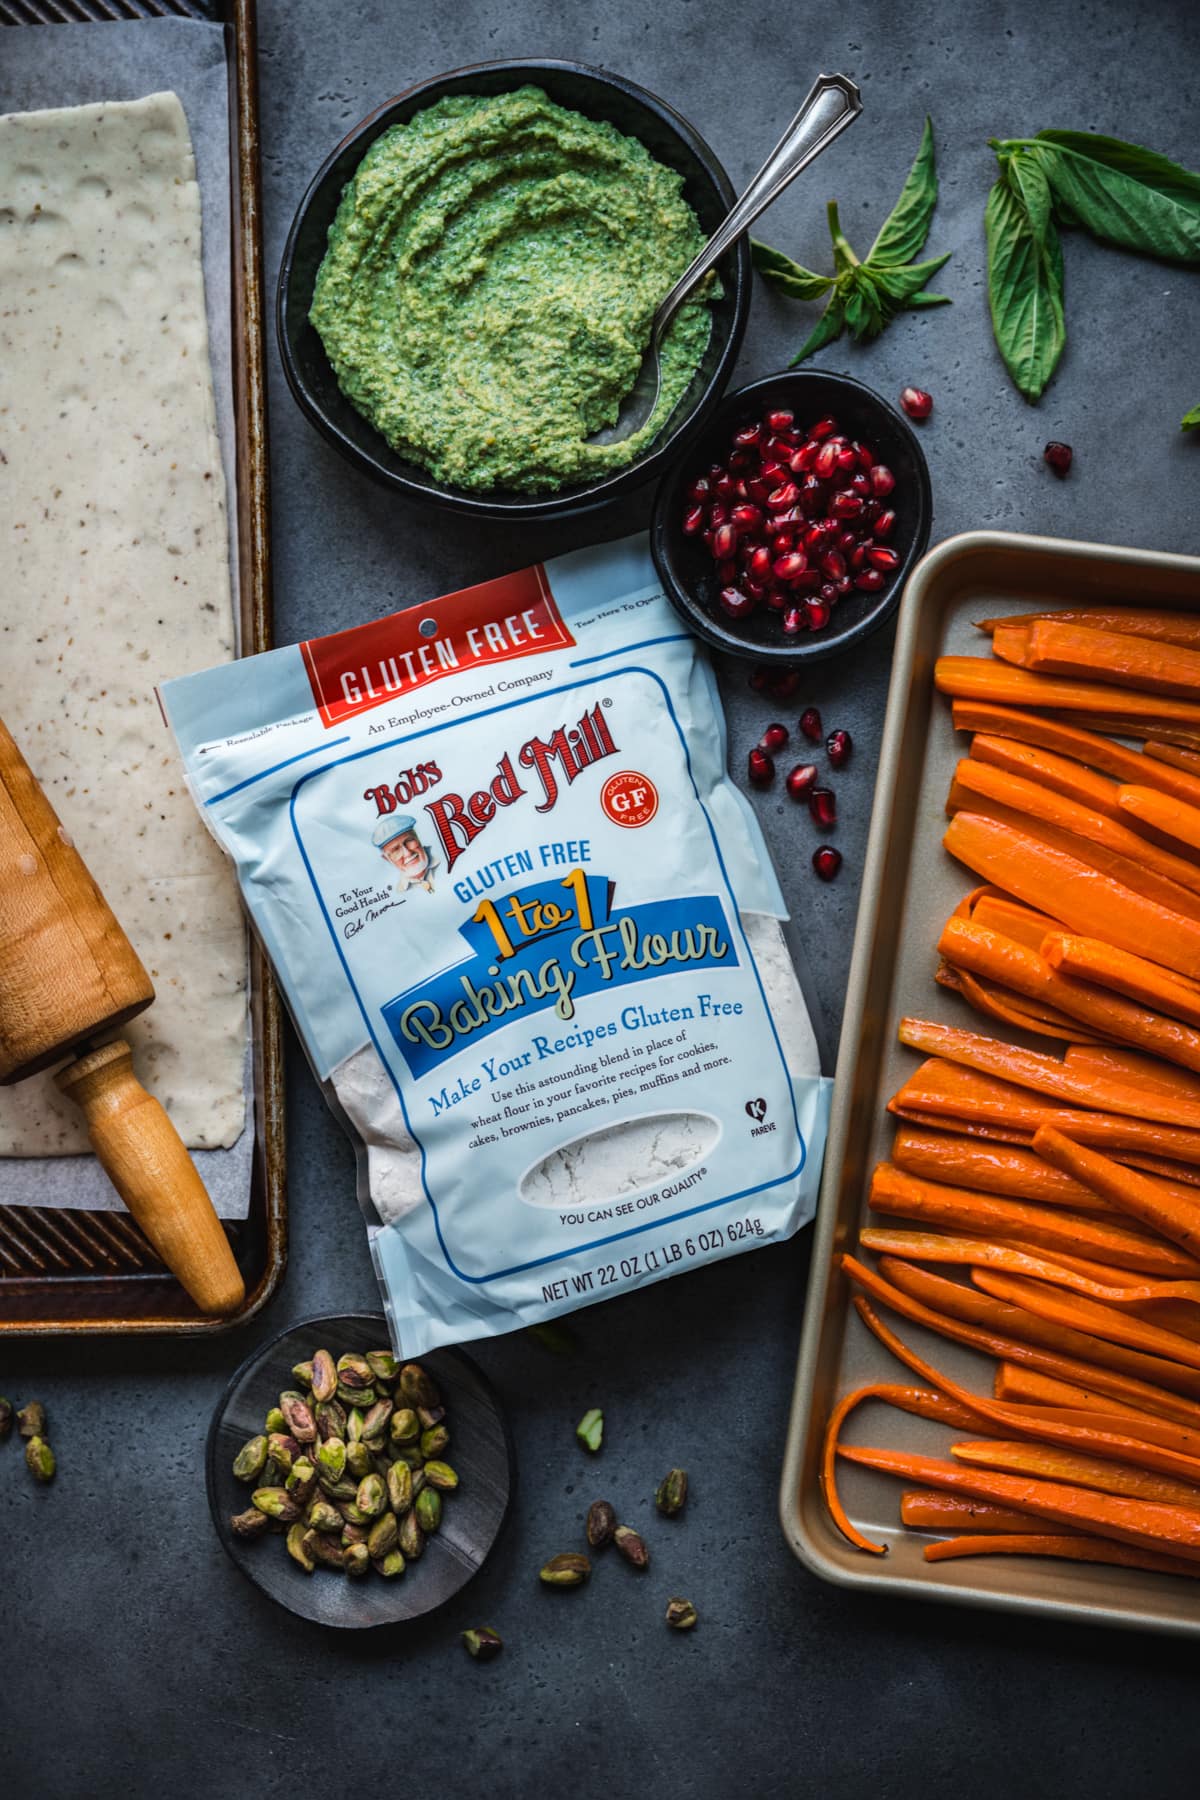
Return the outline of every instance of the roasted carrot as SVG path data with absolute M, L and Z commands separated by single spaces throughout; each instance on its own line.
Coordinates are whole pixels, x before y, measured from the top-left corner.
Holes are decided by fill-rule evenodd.
M 1128 634 L 1200 650 L 1200 613 L 1175 612 L 1134 607 L 1111 607 L 1107 608 L 1069 608 L 977 621 L 977 629 L 990 634 L 1003 625 L 1031 626 L 1042 621 L 1086 627 L 1095 630 Z
M 1049 1006 L 1040 1006 L 1026 997 L 974 973 L 943 962 L 936 971 L 935 979 L 940 986 L 957 993 L 977 1012 L 984 1017 L 1059 1043 L 1087 1046 L 1101 1045 L 1113 1041 L 1090 1030 L 1086 1026 Z
M 956 969 L 1048 1005 L 1111 1039 L 1138 1047 L 1192 1071 L 1200 1071 L 1200 1031 L 1173 1017 L 1149 1009 L 1101 987 L 1062 976 L 1037 953 L 972 920 L 950 918 L 939 941 L 938 951 Z M 1200 1088 L 1193 1094 L 1165 1083 L 1145 1084 L 1151 1093 L 1177 1094 L 1200 1108 Z M 1098 1063 L 1089 1071 L 1106 1084 L 1110 1079 Z M 1064 1070 L 1070 1075 L 1073 1065 L 1064 1057 Z
M 1016 740 L 978 732 L 972 739 L 969 755 L 973 761 L 994 766 L 1015 776 L 1039 782 L 1072 801 L 1110 818 L 1118 819 L 1117 783 L 1076 761 Z
M 998 1273 L 980 1266 L 972 1269 L 972 1280 L 985 1294 L 1021 1307 L 1048 1321 L 1083 1331 L 1142 1353 L 1172 1360 L 1183 1366 L 1200 1371 L 1200 1345 L 1185 1337 L 1126 1314 L 1121 1310 L 1027 1277 Z
M 1154 1055 L 1120 1045 L 1077 1045 L 1068 1046 L 1064 1054 L 1064 1063 L 1078 1072 L 1126 1080 L 1131 1087 L 1143 1087 L 1200 1100 L 1200 1076 Z
M 871 1541 L 852 1524 L 838 1496 L 836 1478 L 836 1461 L 839 1435 L 846 1420 L 859 1404 L 870 1399 L 882 1399 L 902 1409 L 946 1423 L 972 1419 L 971 1415 L 935 1391 L 923 1390 L 892 1383 L 873 1383 L 861 1387 L 843 1397 L 833 1409 L 825 1433 L 820 1476 L 822 1492 L 834 1522 L 845 1537 L 857 1547 L 876 1555 L 886 1555 L 888 1546 Z
M 1061 926 L 1049 916 L 999 894 L 998 890 L 989 888 L 977 891 L 980 895 L 963 915 L 1037 951 L 1046 935 L 1062 930 Z
M 1160 779 L 1155 785 L 1162 786 L 1161 774 L 1170 771 L 1179 771 L 1200 778 L 1200 752 L 1151 738 L 1145 742 L 1143 754 L 1155 764 L 1166 765 L 1166 770 L 1160 770 Z M 1194 795 L 1182 794 L 1178 796 L 1193 804 L 1199 803 Z M 1135 775 L 1126 779 L 1139 780 L 1139 776 Z M 1147 772 L 1146 783 L 1150 785 L 1150 778 Z
M 1200 804 L 1200 757 L 1194 764 L 1174 764 L 1173 759 L 1155 754 L 1148 743 L 1143 753 L 1079 726 L 1078 720 L 1064 721 L 1011 707 L 967 700 L 954 700 L 952 710 L 955 730 L 982 732 L 1020 741 L 1080 761 L 1090 768 L 1119 781 L 1157 787 L 1193 804 Z
M 1050 1375 L 1091 1386 L 1154 1414 L 1192 1427 L 1200 1422 L 1199 1389 L 1192 1371 L 1165 1359 L 1144 1355 L 1083 1332 L 1052 1324 L 1020 1307 L 1006 1304 L 924 1268 L 885 1255 L 877 1272 L 851 1258 L 842 1265 L 851 1280 L 903 1315 L 959 1342 Z
M 1167 695 L 1187 700 L 1200 696 L 1200 650 L 1126 633 L 1116 633 L 1062 621 L 1040 620 L 1017 626 L 998 627 L 991 640 L 994 655 L 1042 674 L 1070 678 L 1134 690 L 1137 696 Z M 1123 701 L 1114 697 L 1112 704 L 1119 708 Z
M 944 1117 L 904 1103 L 894 1097 L 888 1104 L 888 1111 L 906 1122 L 927 1130 L 945 1130 L 973 1138 L 981 1142 L 1027 1148 L 1032 1142 L 1032 1132 L 974 1120 Z
M 1044 1532 L 1044 1522 L 1031 1514 L 936 1490 L 910 1489 L 902 1493 L 900 1505 L 901 1522 L 915 1529 L 989 1532 L 1011 1534 Z M 1076 1535 L 1077 1527 L 1059 1527 L 1065 1535 Z
M 858 1296 L 854 1305 L 867 1328 L 906 1366 L 975 1413 L 988 1425 L 1012 1428 L 1050 1444 L 1194 1482 L 1200 1481 L 1200 1459 L 1125 1432 L 1120 1422 L 1092 1413 L 1079 1413 L 1068 1423 L 1050 1418 L 1051 1408 L 1016 1408 L 975 1395 L 933 1367 L 888 1327 L 865 1298 Z
M 1133 785 L 1121 785 L 1117 791 L 1118 805 L 1125 816 L 1165 836 L 1194 853 L 1200 851 L 1200 809 L 1149 788 Z
M 1113 687 L 1100 682 L 1046 676 L 978 657 L 943 656 L 936 661 L 934 675 L 938 690 L 953 697 L 1100 715 L 1116 709 L 1126 718 L 1172 722 L 1195 729 L 1200 728 L 1200 704 L 1163 695 L 1122 691 L 1117 702 Z
M 1200 1203 L 1158 1179 L 1124 1167 L 1105 1155 L 1076 1142 L 1054 1127 L 1043 1127 L 1035 1137 L 1036 1152 L 1064 1172 L 1091 1187 L 1139 1223 L 1161 1233 L 1163 1237 L 1194 1255 L 1200 1247 Z
M 975 873 L 1005 888 L 1028 905 L 1044 906 L 1051 901 L 1055 916 L 1071 931 L 1099 938 L 1200 980 L 1200 927 L 1191 919 L 1160 906 L 1079 858 L 1054 847 L 1034 834 L 964 810 L 951 819 L 943 840 L 946 849 Z
M 1168 884 L 1149 896 L 1182 911 L 1188 905 L 1190 917 L 1196 913 L 1196 895 L 1200 888 L 1200 867 L 1185 857 L 1158 847 L 1124 824 L 1037 781 L 971 757 L 957 762 L 949 808 L 985 813 L 989 807 L 1004 808 L 1006 814 L 1041 822 L 1109 852 L 1111 856 L 1140 864 Z M 1117 803 L 1128 791 L 1153 795 L 1153 790 L 1116 787 Z M 1158 796 L 1167 808 L 1183 805 L 1170 797 Z M 1175 892 L 1179 887 L 1189 891 L 1190 901 Z
M 1143 1420 L 1152 1416 L 1145 1411 L 1088 1387 L 1046 1375 L 1018 1364 L 1001 1361 L 995 1372 L 993 1391 L 995 1398 L 1017 1404 L 1048 1405 L 1115 1414 L 1135 1420 Z
M 1047 1444 L 989 1439 L 951 1445 L 954 1459 L 980 1467 L 1068 1482 L 1082 1487 L 1200 1510 L 1200 1485 L 1076 1451 L 1069 1451 Z
M 1147 720 L 1134 731 L 1125 733 L 1141 740 L 1145 748 L 1155 744 L 1181 749 L 1188 753 L 1188 760 L 1184 766 L 1190 769 L 1196 766 L 1196 758 L 1200 753 L 1200 734 L 1194 726 L 1185 726 L 1174 720 L 1158 722 Z
M 1147 960 L 1095 938 L 1051 931 L 1043 938 L 1039 952 L 1051 968 L 1071 978 L 1090 982 L 1194 1025 L 1200 1025 L 1200 987 L 1181 976 L 1174 975 Z
M 1155 1300 L 1174 1300 L 1200 1304 L 1200 1282 L 1148 1281 L 1100 1264 L 1086 1263 L 1086 1274 L 1075 1260 L 1073 1266 L 1031 1246 L 955 1234 L 869 1227 L 860 1232 L 860 1246 L 879 1254 L 888 1254 L 914 1261 L 970 1268 L 985 1267 L 1042 1281 L 1109 1305 L 1120 1306 Z M 1123 1273 L 1126 1280 L 1113 1279 Z
M 926 1054 L 938 1056 L 1060 1100 L 1189 1129 L 1200 1128 L 1200 1103 L 1143 1088 L 1132 1095 L 1121 1082 L 1076 1076 L 1060 1059 L 939 1023 L 906 1017 L 899 1022 L 899 1041 Z
M 946 1133 L 926 1131 L 903 1125 L 897 1132 L 891 1148 L 891 1162 L 908 1174 L 953 1186 L 977 1189 L 1015 1199 L 1068 1207 L 1078 1212 L 1113 1211 L 1112 1203 L 1101 1199 L 1090 1189 L 1031 1152 L 977 1142 Z
M 1200 1188 L 1200 1170 L 1182 1162 L 1173 1162 L 1168 1158 L 1136 1153 L 1113 1151 L 1113 1158 L 1125 1165 L 1178 1183 L 1191 1189 Z
M 1088 1535 L 1067 1534 L 1061 1527 L 1053 1534 L 998 1533 L 956 1537 L 925 1545 L 923 1552 L 924 1560 L 933 1563 L 980 1555 L 1002 1554 L 1036 1556 L 1137 1569 L 1172 1575 L 1199 1576 L 1200 1571 L 1182 1557 Z

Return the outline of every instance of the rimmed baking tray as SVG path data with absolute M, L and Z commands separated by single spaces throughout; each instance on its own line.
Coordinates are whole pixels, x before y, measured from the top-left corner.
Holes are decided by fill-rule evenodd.
M 869 1173 L 888 1153 L 895 1126 L 885 1104 L 917 1062 L 896 1040 L 897 1022 L 905 1013 L 979 1026 L 975 1016 L 934 983 L 937 937 L 954 904 L 972 884 L 970 875 L 941 848 L 950 775 L 968 740 L 952 731 L 949 702 L 933 690 L 933 662 L 942 653 L 983 654 L 987 642 L 971 623 L 983 617 L 1078 603 L 1200 609 L 1200 560 L 1145 551 L 1012 534 L 976 532 L 949 539 L 926 556 L 911 576 L 902 604 L 845 1012 L 804 1325 L 780 1490 L 780 1522 L 795 1553 L 815 1574 L 846 1587 L 1200 1637 L 1200 1585 L 1149 1572 L 1008 1556 L 929 1565 L 921 1557 L 930 1536 L 899 1525 L 900 1481 L 843 1463 L 838 1487 L 853 1522 L 890 1548 L 884 1559 L 857 1550 L 841 1537 L 826 1513 L 818 1478 L 822 1434 L 833 1401 L 866 1381 L 910 1379 L 859 1322 L 835 1257 L 853 1245 L 866 1215 Z M 845 1439 L 943 1455 L 956 1433 L 887 1408 L 867 1404 L 851 1418 Z M 903 1335 L 938 1365 L 980 1392 L 989 1392 L 994 1362 L 905 1323 Z
M 248 1218 L 226 1226 L 248 1293 L 242 1309 L 227 1319 L 204 1318 L 161 1264 L 137 1227 L 124 1213 L 0 1206 L 0 1335 L 161 1333 L 194 1334 L 224 1331 L 254 1315 L 275 1291 L 286 1264 L 286 1202 L 281 1017 L 279 995 L 256 940 L 250 943 L 250 997 L 255 1139 Z M 256 27 L 256 0 L 0 0 L 0 25 L 21 26 L 179 17 L 224 23 L 229 77 L 231 184 L 232 343 L 236 450 L 235 513 L 242 653 L 251 655 L 271 647 L 271 587 L 264 347 Z

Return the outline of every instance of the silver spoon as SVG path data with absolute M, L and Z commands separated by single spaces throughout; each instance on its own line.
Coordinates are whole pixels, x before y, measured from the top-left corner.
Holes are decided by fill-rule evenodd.
M 603 445 L 623 441 L 641 428 L 651 416 L 658 401 L 661 383 L 661 353 L 664 337 L 676 313 L 702 279 L 738 237 L 810 162 L 859 116 L 863 108 L 857 85 L 845 75 L 819 75 L 780 141 L 701 252 L 664 298 L 653 316 L 649 342 L 635 384 L 622 403 L 617 422 L 596 432 L 588 441 Z

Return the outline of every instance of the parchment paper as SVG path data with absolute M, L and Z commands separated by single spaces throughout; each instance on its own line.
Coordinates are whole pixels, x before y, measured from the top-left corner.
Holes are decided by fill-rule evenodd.
M 5 28 L 0 37 L 0 113 L 139 98 L 172 88 L 184 107 L 193 141 L 202 206 L 204 279 L 216 407 L 231 519 L 236 505 L 231 313 L 229 100 L 224 27 L 199 21 L 166 19 L 159 20 Z M 0 1159 L 0 1199 L 4 1204 L 121 1211 L 121 1201 L 97 1162 L 90 1156 Z M 245 1219 L 249 1208 L 254 1114 L 248 1022 L 246 1069 L 246 1128 L 232 1148 L 191 1153 L 221 1219 Z M 230 531 L 235 630 L 238 626 L 236 538 Z

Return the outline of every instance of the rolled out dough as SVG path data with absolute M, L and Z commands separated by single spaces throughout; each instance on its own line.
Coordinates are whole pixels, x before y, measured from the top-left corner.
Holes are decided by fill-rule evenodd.
M 245 1124 L 246 938 L 233 872 L 197 819 L 154 695 L 156 680 L 201 669 L 235 654 L 224 483 L 217 436 L 202 277 L 200 199 L 186 117 L 174 93 L 158 93 L 138 101 L 0 116 L 0 711 L 155 982 L 156 1003 L 127 1029 L 139 1074 L 194 1149 L 229 1146 Z M 0 1155 L 59 1155 L 88 1149 L 78 1110 L 59 1096 L 48 1074 L 0 1091 Z

